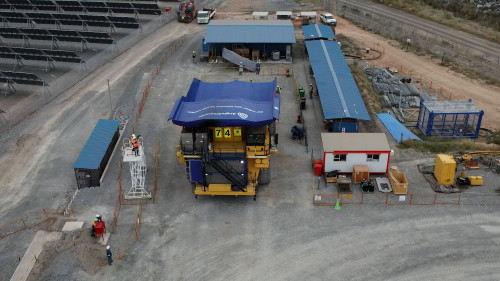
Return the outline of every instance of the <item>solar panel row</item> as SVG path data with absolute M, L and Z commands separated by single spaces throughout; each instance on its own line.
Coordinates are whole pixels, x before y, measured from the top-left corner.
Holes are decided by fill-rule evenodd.
M 18 72 L 4 71 L 0 71 L 0 82 L 5 83 L 9 83 L 13 82 L 18 84 L 35 85 L 40 86 L 44 86 L 45 82 L 39 78 L 39 77 L 34 74 L 30 73 Z
M 141 14 L 160 15 L 161 11 L 156 3 L 146 3 L 124 2 L 113 2 L 91 1 L 78 1 L 58 0 L 54 1 L 46 0 L 0 0 L 0 9 L 9 10 L 29 10 L 52 11 L 57 11 L 62 10 L 68 12 L 80 12 L 84 13 L 89 12 L 114 13 Z
M 112 44 L 114 41 L 109 35 L 108 33 L 102 32 L 78 31 L 72 30 L 65 30 L 49 29 L 51 30 L 32 28 L 24 28 L 4 27 L 0 27 L 0 36 L 5 38 L 18 39 L 45 40 L 56 40 L 64 42 L 84 42 L 102 44 Z
M 91 26 L 125 28 L 135 29 L 139 28 L 139 23 L 137 23 L 136 19 L 132 17 L 106 16 L 96 15 L 63 14 L 58 13 L 50 14 L 35 13 L 29 12 L 24 13 L 16 12 L 8 12 L 0 11 L 0 17 L 5 21 L 13 23 L 24 23 L 28 22 L 36 24 L 56 24 L 78 26 L 82 26 L 84 25 Z
M 26 60 L 36 60 L 43 61 L 50 60 L 60 62 L 80 63 L 82 60 L 75 52 L 69 51 L 50 50 L 29 48 L 13 47 L 0 46 L 0 57 L 5 58 L 16 59 L 20 58 Z

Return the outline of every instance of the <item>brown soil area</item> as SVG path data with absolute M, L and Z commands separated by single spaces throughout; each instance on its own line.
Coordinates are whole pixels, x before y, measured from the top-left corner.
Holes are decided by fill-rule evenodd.
M 83 229 L 67 233 L 64 233 L 61 240 L 48 243 L 45 244 L 43 250 L 38 258 L 40 262 L 35 264 L 27 280 L 30 281 L 38 280 L 43 272 L 50 266 L 59 253 L 66 251 L 71 251 L 74 256 L 83 270 L 90 275 L 94 275 L 103 267 L 107 265 L 105 246 L 96 243 L 95 238 L 91 237 L 88 227 Z
M 370 33 L 359 28 L 352 24 L 348 21 L 337 17 L 338 23 L 336 30 L 337 34 L 341 34 L 348 37 L 360 46 L 373 45 L 378 45 L 381 49 L 385 51 L 379 59 L 370 61 L 370 64 L 383 67 L 392 67 L 402 71 L 405 74 L 415 77 L 420 77 L 425 81 L 432 81 L 434 90 L 442 88 L 447 94 L 440 95 L 440 99 L 449 99 L 449 91 L 452 100 L 466 100 L 471 99 L 480 109 L 484 110 L 485 114 L 483 119 L 482 126 L 489 129 L 496 130 L 500 129 L 500 111 L 500 103 L 497 102 L 500 97 L 500 88 L 495 86 L 487 85 L 481 81 L 474 80 L 470 79 L 447 68 L 439 65 L 439 61 L 428 57 L 421 56 L 402 50 L 398 42 L 384 38 L 378 35 Z

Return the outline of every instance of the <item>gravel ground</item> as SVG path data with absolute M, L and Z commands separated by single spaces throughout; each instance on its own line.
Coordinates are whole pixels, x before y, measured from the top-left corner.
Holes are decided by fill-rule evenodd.
M 154 82 L 136 133 L 144 136 L 149 169 L 148 184 L 152 181 L 152 152 L 156 138 L 161 140 L 159 184 L 156 203 L 143 206 L 140 239 L 122 260 L 116 260 L 118 250 L 127 240 L 135 224 L 138 206 L 122 206 L 116 233 L 109 239 L 115 258 L 113 265 L 89 264 L 75 253 L 76 245 L 68 248 L 70 234 L 56 244 L 46 246 L 49 253 L 55 253 L 44 259 L 43 268 L 35 272 L 31 280 L 275 280 L 322 280 L 326 279 L 353 280 L 412 280 L 416 279 L 445 280 L 497 280 L 500 276 L 494 260 L 499 254 L 497 204 L 464 206 L 343 206 L 339 212 L 327 207 L 315 207 L 311 201 L 314 176 L 310 167 L 311 151 L 317 159 L 321 150 L 321 107 L 318 97 L 308 99 L 304 116 L 308 130 L 308 146 L 291 139 L 290 128 L 296 124 L 297 108 L 293 79 L 278 76 L 278 84 L 283 88 L 279 128 L 279 153 L 272 156 L 272 182 L 260 189 L 256 202 L 250 197 L 194 197 L 184 174 L 184 167 L 176 162 L 175 148 L 181 128 L 166 120 L 175 101 L 186 93 L 193 78 L 211 69 L 212 64 L 191 62 L 190 52 L 199 50 L 205 27 L 194 24 L 184 25 L 173 21 L 160 30 L 156 37 L 169 37 L 161 42 L 132 69 L 122 69 L 111 86 L 114 105 L 124 109 L 124 116 L 131 116 L 151 70 L 172 41 L 184 34 L 189 34 L 182 47 L 167 61 Z M 38 168 L 15 166 L 31 175 L 32 179 L 21 181 L 18 186 L 26 186 L 12 201 L 2 200 L 2 222 L 7 222 L 28 211 L 50 206 L 65 207 L 74 192 L 74 178 L 69 167 L 83 145 L 97 118 L 110 116 L 105 84 L 101 83 L 87 93 L 63 95 L 38 113 L 28 122 L 12 131 L 4 149 L 14 149 L 19 145 L 18 138 L 27 135 L 24 147 L 29 153 L 40 144 L 44 154 L 33 159 Z M 79 245 L 94 249 L 93 259 L 100 261 L 105 258 L 104 247 L 85 239 L 90 220 L 99 212 L 110 225 L 118 189 L 116 178 L 120 156 L 118 150 L 112 158 L 101 188 L 79 190 L 72 204 L 79 220 L 85 222 Z M 430 187 L 416 171 L 416 163 L 432 163 L 433 156 L 395 149 L 394 164 L 407 173 L 411 192 L 430 192 Z M 34 235 L 30 230 L 0 240 L 1 278 L 9 278 L 13 271 L 6 265 L 15 264 L 17 252 L 24 253 Z M 299 85 L 306 85 L 313 80 L 308 74 L 308 64 L 301 45 L 295 46 L 293 65 L 283 63 L 275 65 L 293 67 Z M 240 77 L 219 65 L 207 79 L 270 81 L 275 77 L 250 74 Z M 64 131 L 66 142 L 57 142 L 60 147 L 33 142 L 28 134 L 38 134 L 39 140 L 47 139 L 39 129 L 56 130 Z M 487 188 L 498 182 L 498 175 L 487 174 Z M 61 107 L 58 123 L 46 117 Z M 128 185 L 128 170 L 126 165 L 122 172 L 125 190 Z M 377 121 L 369 130 L 383 131 Z M 93 80 L 101 80 L 111 74 L 102 73 Z M 330 191 L 334 187 L 321 185 L 320 191 Z M 128 135 L 132 130 L 128 125 L 124 134 Z

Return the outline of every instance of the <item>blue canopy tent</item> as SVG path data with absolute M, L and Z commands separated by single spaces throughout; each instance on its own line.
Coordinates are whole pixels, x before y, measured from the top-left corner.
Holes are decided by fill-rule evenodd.
M 168 120 L 172 120 L 174 124 L 188 128 L 212 126 L 240 126 L 255 127 L 271 124 L 274 120 L 279 119 L 280 103 L 280 95 L 276 93 L 277 81 L 275 78 L 272 82 L 254 83 L 239 81 L 235 81 L 223 83 L 208 83 L 194 78 L 187 95 L 177 100 L 172 110 Z

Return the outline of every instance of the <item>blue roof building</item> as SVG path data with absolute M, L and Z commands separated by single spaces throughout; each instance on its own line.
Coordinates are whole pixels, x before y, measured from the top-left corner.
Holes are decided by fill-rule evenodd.
M 212 20 L 207 26 L 206 34 L 204 40 L 206 50 L 214 51 L 219 57 L 224 47 L 230 50 L 239 49 L 260 50 L 260 56 L 266 56 L 270 57 L 271 52 L 275 50 L 282 52 L 286 52 L 286 46 L 296 43 L 294 28 L 291 20 Z
M 303 25 L 302 28 L 305 40 L 315 40 L 319 39 L 332 40 L 336 41 L 336 37 L 333 31 L 331 26 L 321 25 L 316 25 L 318 24 L 314 25 Z
M 313 40 L 305 42 L 314 74 L 325 120 L 335 120 L 332 130 L 336 132 L 357 132 L 357 120 L 371 120 L 358 88 L 337 42 L 324 40 Z

